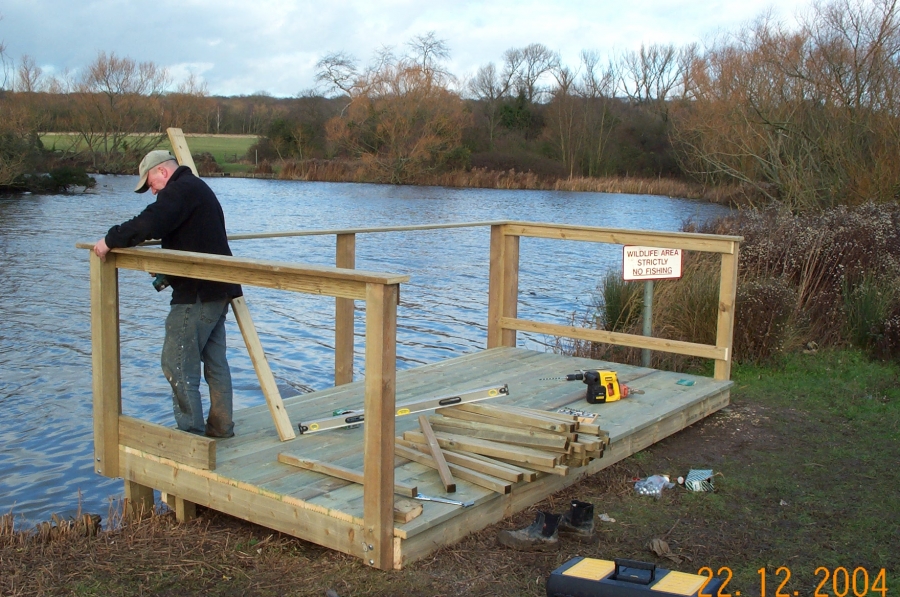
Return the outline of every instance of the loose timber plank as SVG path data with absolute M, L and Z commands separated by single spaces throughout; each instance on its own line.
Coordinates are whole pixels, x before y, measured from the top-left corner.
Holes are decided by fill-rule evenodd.
M 501 424 L 481 423 L 437 415 L 428 418 L 435 430 L 466 435 L 508 443 L 523 445 L 543 449 L 560 449 L 565 451 L 569 444 L 569 439 L 567 435 L 547 433 L 535 430 L 507 427 Z
M 337 465 L 315 460 L 308 459 L 285 453 L 279 453 L 277 458 L 278 462 L 335 477 L 361 485 L 363 484 L 363 474 L 358 471 Z M 394 484 L 394 493 L 408 497 L 415 497 L 419 490 L 414 486 L 396 482 Z
M 514 491 L 506 496 L 498 496 L 495 500 L 483 502 L 473 509 L 457 513 L 452 524 L 427 524 L 414 521 L 404 527 L 407 537 L 402 543 L 401 565 L 406 565 L 425 557 L 433 551 L 435 545 L 447 545 L 517 512 L 526 509 L 550 495 L 558 492 L 587 476 L 592 475 L 634 453 L 630 442 L 619 440 L 603 459 L 595 460 L 567 476 L 544 475 L 532 483 L 517 485 Z M 671 424 L 672 434 L 682 424 L 688 421 L 695 421 L 711 414 L 728 403 L 728 389 L 707 397 L 681 412 L 672 414 L 679 422 Z M 638 440 L 638 445 L 653 443 L 656 434 L 645 432 L 646 436 Z
M 452 450 L 470 452 L 496 458 L 502 458 L 523 464 L 537 464 L 552 467 L 559 463 L 559 457 L 551 454 L 519 446 L 512 446 L 495 442 L 453 434 L 441 433 L 435 433 L 441 447 Z M 404 433 L 404 439 L 421 443 L 423 438 L 421 433 L 408 431 Z
M 446 464 L 450 469 L 455 474 L 461 479 L 499 493 L 509 493 L 511 489 L 511 483 L 455 464 Z M 414 449 L 404 446 L 401 444 L 396 444 L 395 449 L 397 455 L 426 466 L 433 469 L 438 469 L 436 462 L 431 454 L 426 454 Z
M 523 473 L 501 465 L 488 459 L 479 459 L 472 457 L 475 456 L 447 450 L 449 451 L 442 451 L 447 462 L 461 466 L 468 469 L 501 479 L 515 483 L 523 480 Z M 396 445 L 417 450 L 428 455 L 430 452 L 427 446 L 399 438 L 395 438 Z
M 572 432 L 575 428 L 575 422 L 565 422 L 538 415 L 533 415 L 518 411 L 514 408 L 502 408 L 488 405 L 463 404 L 435 411 L 446 416 L 454 416 L 451 409 L 491 417 L 496 421 L 501 420 L 507 425 L 521 427 L 532 427 L 549 431 L 564 433 Z
M 426 440 L 430 455 L 437 470 L 444 486 L 445 492 L 452 493 L 456 491 L 456 485 L 451 472 L 444 458 L 437 440 L 426 415 L 419 415 L 418 420 L 420 429 Z

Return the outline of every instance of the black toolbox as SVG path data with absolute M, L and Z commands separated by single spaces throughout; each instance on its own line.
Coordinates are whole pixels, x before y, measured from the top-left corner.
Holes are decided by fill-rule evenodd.
M 546 584 L 547 597 L 697 597 L 701 590 L 704 596 L 715 596 L 722 583 L 721 579 L 657 568 L 655 564 L 631 560 L 617 559 L 613 561 L 589 558 L 575 557 L 551 572 Z

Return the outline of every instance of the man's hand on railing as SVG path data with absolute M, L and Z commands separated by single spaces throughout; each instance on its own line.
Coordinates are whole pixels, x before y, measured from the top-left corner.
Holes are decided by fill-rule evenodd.
M 93 251 L 101 260 L 105 262 L 105 258 L 110 249 L 105 242 L 105 238 L 101 238 L 93 247 Z

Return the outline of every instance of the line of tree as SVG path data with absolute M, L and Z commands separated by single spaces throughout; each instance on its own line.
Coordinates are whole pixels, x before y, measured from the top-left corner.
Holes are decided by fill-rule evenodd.
M 371 180 L 398 183 L 415 182 L 432 173 L 469 168 L 529 171 L 545 177 L 651 176 L 690 179 L 712 186 L 738 183 L 750 196 L 780 202 L 795 210 L 871 200 L 895 200 L 900 189 L 900 27 L 896 0 L 836 0 L 814 3 L 792 28 L 765 14 L 741 29 L 700 46 L 654 44 L 604 58 L 596 51 L 584 50 L 577 65 L 564 65 L 558 54 L 539 43 L 510 49 L 466 78 L 448 72 L 449 47 L 432 32 L 415 38 L 398 51 L 382 48 L 365 64 L 343 51 L 324 55 L 317 64 L 318 89 L 282 99 L 261 94 L 213 98 L 194 76 L 174 86 L 165 68 L 103 53 L 78 76 L 46 77 L 30 56 L 13 63 L 0 46 L 4 78 L 0 95 L 0 186 L 40 151 L 39 132 L 66 131 L 76 133 L 92 170 L 113 172 L 133 167 L 141 154 L 161 141 L 165 127 L 179 126 L 187 132 L 256 134 L 262 138 L 254 154 L 270 160 L 351 160 L 361 165 Z

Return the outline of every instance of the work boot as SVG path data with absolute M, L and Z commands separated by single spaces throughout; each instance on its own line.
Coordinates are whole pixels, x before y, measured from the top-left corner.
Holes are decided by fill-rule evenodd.
M 501 531 L 498 536 L 499 543 L 510 548 L 522 551 L 551 551 L 558 548 L 558 527 L 561 516 L 547 512 L 539 511 L 531 525 L 522 529 Z
M 579 541 L 590 542 L 594 537 L 595 526 L 594 517 L 594 507 L 592 503 L 576 500 L 572 500 L 570 510 L 562 515 L 559 524 L 559 533 L 568 535 Z

